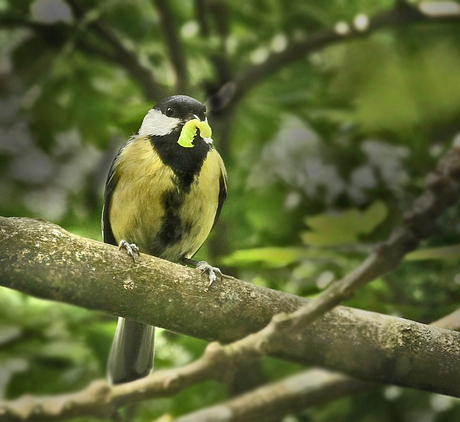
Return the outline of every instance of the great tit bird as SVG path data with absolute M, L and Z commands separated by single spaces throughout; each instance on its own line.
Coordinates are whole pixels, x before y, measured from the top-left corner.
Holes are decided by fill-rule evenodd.
M 213 148 L 210 128 L 207 122 L 205 105 L 188 96 L 178 95 L 161 100 L 146 115 L 138 132 L 120 149 L 111 166 L 106 183 L 102 221 L 104 242 L 116 245 L 123 249 L 135 260 L 139 251 L 178 263 L 193 265 L 209 274 L 210 285 L 221 271 L 203 261 L 199 262 L 192 259 L 207 237 L 218 218 L 227 195 L 227 178 L 224 164 L 218 152 Z M 149 374 L 153 368 L 154 346 L 154 326 L 119 317 L 118 323 L 108 362 L 108 378 L 112 384 L 120 384 L 141 378 Z

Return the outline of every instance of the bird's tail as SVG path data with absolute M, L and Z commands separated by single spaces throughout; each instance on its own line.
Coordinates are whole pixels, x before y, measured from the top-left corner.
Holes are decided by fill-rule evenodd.
M 154 333 L 155 327 L 142 323 L 120 317 L 119 319 L 108 362 L 108 376 L 110 384 L 120 384 L 136 380 L 144 377 L 151 373 L 153 368 L 154 354 Z

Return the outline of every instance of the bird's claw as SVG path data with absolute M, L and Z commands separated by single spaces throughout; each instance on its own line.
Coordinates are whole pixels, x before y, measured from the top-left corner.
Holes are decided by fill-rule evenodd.
M 196 269 L 201 270 L 201 274 L 208 273 L 209 281 L 209 285 L 208 283 L 207 289 L 209 289 L 214 282 L 215 280 L 216 282 L 217 277 L 222 278 L 222 273 L 220 269 L 216 267 L 213 267 L 210 265 L 205 261 L 199 261 L 196 265 Z
M 125 240 L 121 240 L 119 246 L 119 250 L 120 250 L 124 249 L 129 256 L 132 257 L 133 261 L 136 262 L 136 255 L 140 257 L 140 252 L 138 247 L 136 244 L 132 243 L 131 244 Z

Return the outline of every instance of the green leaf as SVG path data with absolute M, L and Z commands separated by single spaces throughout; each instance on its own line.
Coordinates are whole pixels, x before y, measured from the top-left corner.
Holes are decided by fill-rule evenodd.
M 257 248 L 245 250 L 238 250 L 223 260 L 224 264 L 230 266 L 235 265 L 241 265 L 257 263 L 262 263 L 273 268 L 283 267 L 295 262 L 308 256 L 308 251 L 304 248 L 298 248 L 266 247 L 264 248 Z
M 11 325 L 1 325 L 0 328 L 0 347 L 21 337 L 22 333 L 22 331 L 19 327 Z
M 440 247 L 423 249 L 415 251 L 406 255 L 405 259 L 410 261 L 425 260 L 445 260 L 456 259 L 460 258 L 460 244 L 455 245 Z
M 305 220 L 311 231 L 302 233 L 302 238 L 305 243 L 309 245 L 322 246 L 331 246 L 357 242 L 360 235 L 371 233 L 387 216 L 388 210 L 385 204 L 381 201 L 375 201 L 365 212 L 354 208 L 342 213 L 328 213 L 306 218 Z

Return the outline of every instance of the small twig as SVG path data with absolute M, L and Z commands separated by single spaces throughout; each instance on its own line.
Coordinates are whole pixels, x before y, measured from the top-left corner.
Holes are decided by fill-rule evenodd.
M 126 47 L 110 26 L 100 19 L 91 19 L 86 22 L 84 27 L 92 30 L 99 38 L 107 43 L 113 51 L 113 59 L 130 73 L 143 87 L 145 96 L 151 100 L 158 100 L 167 95 L 167 90 L 165 86 L 157 82 L 151 69 L 146 67 L 141 63 L 137 54 Z M 66 0 L 71 7 L 74 13 L 80 20 L 84 20 L 88 12 L 81 3 L 74 0 Z
M 250 422 L 254 421 L 277 422 L 288 414 L 294 414 L 302 411 L 309 407 L 327 403 L 336 399 L 365 392 L 382 386 L 379 384 L 371 383 L 359 380 L 340 374 L 318 369 L 305 371 L 277 382 L 261 387 L 233 399 L 187 414 L 170 422 L 191 422 L 205 420 L 218 420 L 222 422 Z M 459 331 L 460 327 L 460 309 L 430 324 L 437 327 Z
M 184 53 L 174 21 L 172 12 L 170 7 L 170 3 L 166 0 L 153 0 L 160 17 L 160 22 L 168 50 L 170 59 L 176 74 L 176 91 L 180 93 L 187 93 L 189 83 L 189 79 L 185 53 Z
M 303 58 L 309 54 L 331 45 L 369 36 L 378 30 L 385 28 L 397 27 L 422 23 L 435 23 L 456 22 L 460 20 L 460 11 L 456 2 L 439 2 L 435 7 L 427 7 L 434 3 L 428 2 L 412 5 L 403 1 L 398 1 L 394 8 L 372 17 L 360 14 L 353 23 L 341 22 L 337 23 L 334 28 L 323 29 L 311 35 L 305 40 L 291 43 L 284 51 L 272 55 L 262 63 L 253 66 L 241 72 L 233 81 L 236 87 L 232 100 L 224 102 L 211 96 L 210 103 L 221 104 L 231 108 L 255 86 L 283 67 Z
M 71 27 L 61 24 L 49 25 L 39 22 L 31 21 L 27 19 L 11 16 L 4 14 L 0 16 L 0 27 L 22 27 L 31 29 L 39 36 L 56 39 L 60 39 L 65 35 L 67 39 L 72 41 L 78 48 L 87 53 L 107 61 L 114 62 L 120 65 L 129 72 L 134 79 L 143 87 L 146 97 L 151 100 L 158 100 L 167 95 L 168 91 L 163 85 L 157 83 L 150 69 L 141 64 L 136 54 L 125 47 L 108 26 L 99 21 L 92 21 L 77 27 Z M 89 26 L 99 37 L 105 41 L 109 48 L 104 48 L 89 41 L 83 36 L 85 27 Z M 68 0 L 69 5 L 74 5 L 73 0 Z M 74 3 L 80 7 L 81 3 Z
M 324 313 L 351 297 L 354 292 L 379 276 L 396 269 L 400 264 L 405 255 L 409 252 L 417 248 L 421 240 L 428 238 L 433 233 L 435 222 L 445 209 L 453 205 L 457 202 L 460 190 L 460 148 L 454 146 L 439 162 L 436 169 L 426 177 L 426 190 L 414 203 L 410 211 L 404 215 L 403 224 L 394 230 L 388 240 L 377 245 L 374 252 L 356 269 L 341 280 L 334 283 L 325 290 L 314 300 L 304 307 L 293 313 L 290 318 L 297 319 L 295 326 L 303 326 L 311 323 Z
M 148 377 L 131 383 L 111 386 L 104 380 L 96 380 L 86 388 L 78 392 L 48 397 L 24 396 L 15 400 L 0 402 L 0 417 L 3 422 L 48 421 L 55 421 L 75 417 L 90 416 L 102 418 L 110 417 L 118 408 L 127 404 L 144 400 L 151 397 L 166 397 L 174 395 L 190 386 L 209 379 L 218 379 L 222 376 L 222 372 L 219 368 L 225 358 L 222 349 L 211 347 L 207 348 L 203 356 L 198 360 L 181 368 L 167 371 L 159 371 Z
M 63 43 L 70 40 L 81 50 L 93 56 L 96 56 L 108 61 L 117 61 L 113 53 L 113 52 L 96 45 L 92 44 L 80 36 L 77 36 L 75 28 L 69 27 L 68 25 L 60 24 L 49 25 L 45 23 L 34 21 L 27 19 L 18 17 L 14 17 L 7 14 L 0 14 L 0 27 L 15 28 L 20 27 L 27 28 L 35 32 L 37 36 L 45 38 L 62 39 Z

